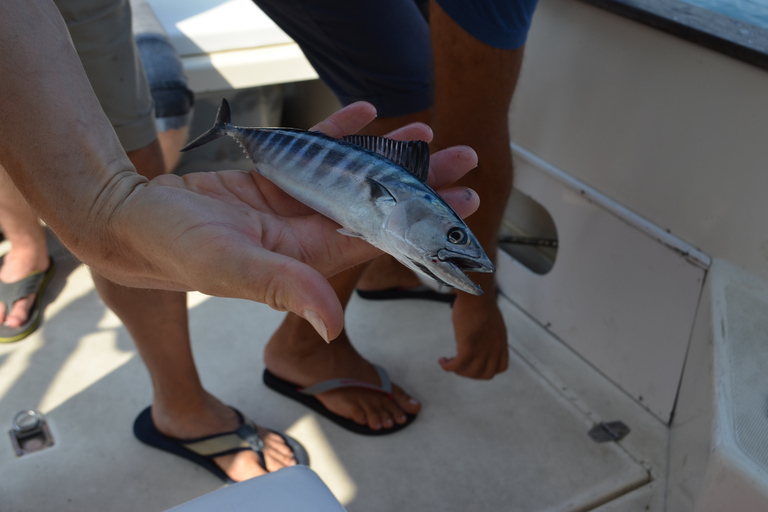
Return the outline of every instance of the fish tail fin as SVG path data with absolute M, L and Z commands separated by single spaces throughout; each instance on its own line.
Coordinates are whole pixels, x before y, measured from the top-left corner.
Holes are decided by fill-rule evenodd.
M 231 125 L 231 116 L 230 107 L 226 99 L 222 99 L 215 122 L 213 127 L 195 139 L 180 150 L 183 152 L 199 147 L 220 137 L 226 135 L 226 128 Z

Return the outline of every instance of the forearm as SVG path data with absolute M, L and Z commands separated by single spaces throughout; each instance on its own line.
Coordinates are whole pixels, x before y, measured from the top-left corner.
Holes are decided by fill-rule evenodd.
M 86 262 L 104 251 L 114 234 L 110 232 L 110 218 L 126 198 L 147 180 L 135 172 L 118 141 L 92 90 L 57 8 L 50 0 L 25 1 L 8 0 L 0 3 L 0 162 L 29 203 L 69 248 Z

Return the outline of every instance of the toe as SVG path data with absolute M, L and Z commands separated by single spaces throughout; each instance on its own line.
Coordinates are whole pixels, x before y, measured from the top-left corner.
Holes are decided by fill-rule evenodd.
M 27 321 L 29 317 L 29 312 L 34 301 L 35 296 L 34 294 L 23 298 L 15 302 L 4 322 L 8 327 L 19 327 Z
M 267 468 L 271 472 L 283 467 L 295 465 L 297 462 L 291 449 L 286 443 L 284 438 L 278 434 L 260 427 L 259 432 L 260 436 L 264 442 L 264 447 L 263 452 Z
M 393 393 L 392 395 L 394 402 L 404 413 L 414 415 L 420 411 L 421 407 L 420 402 L 406 393 L 398 386 L 394 386 Z
M 364 406 L 367 424 L 372 430 L 380 430 L 382 427 L 382 419 L 380 414 L 378 410 L 371 404 L 367 404 Z

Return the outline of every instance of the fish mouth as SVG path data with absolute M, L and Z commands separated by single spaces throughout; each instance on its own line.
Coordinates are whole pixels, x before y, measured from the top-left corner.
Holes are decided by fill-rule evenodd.
M 464 254 L 453 251 L 443 249 L 438 252 L 437 256 L 439 260 L 451 264 L 463 272 L 475 272 L 490 273 L 495 272 L 495 267 L 485 254 L 481 252 L 477 254 L 471 255 Z
M 405 258 L 406 265 L 441 284 L 456 288 L 470 294 L 477 295 L 483 295 L 482 289 L 467 276 L 464 272 L 494 272 L 495 267 L 481 249 L 473 254 L 466 254 L 442 248 L 434 257 L 424 261 L 420 261 L 413 259 Z

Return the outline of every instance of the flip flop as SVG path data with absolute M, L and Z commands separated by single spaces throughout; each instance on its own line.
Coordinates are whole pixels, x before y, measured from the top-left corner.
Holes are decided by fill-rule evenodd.
M 393 288 L 382 290 L 356 290 L 358 295 L 363 299 L 372 300 L 418 299 L 447 303 L 453 303 L 456 297 L 455 293 L 444 293 L 436 291 L 425 285 L 415 286 L 417 287 L 405 288 Z
M 12 283 L 0 283 L 0 302 L 5 303 L 6 313 L 10 311 L 14 303 L 20 299 L 32 294 L 36 295 L 34 302 L 31 307 L 27 321 L 19 327 L 12 327 L 5 325 L 0 325 L 0 343 L 9 343 L 22 340 L 34 332 L 41 323 L 41 303 L 43 292 L 54 274 L 55 266 L 52 258 L 49 258 L 50 264 L 46 271 L 32 273 L 20 280 Z
M 340 426 L 352 432 L 364 435 L 378 436 L 391 434 L 401 430 L 409 425 L 416 419 L 416 415 L 406 414 L 406 421 L 403 425 L 395 423 L 393 427 L 376 430 L 372 429 L 366 425 L 361 425 L 349 419 L 343 417 L 327 409 L 314 395 L 327 391 L 347 387 L 365 388 L 386 394 L 391 398 L 393 389 L 391 382 L 386 371 L 374 363 L 374 367 L 379 375 L 382 385 L 378 386 L 358 380 L 342 378 L 329 380 L 304 388 L 276 376 L 268 370 L 264 369 L 263 380 L 266 386 L 273 390 L 306 406 Z
M 257 432 L 256 426 L 251 420 L 244 417 L 238 410 L 233 408 L 241 423 L 240 427 L 234 431 L 192 439 L 182 440 L 165 435 L 158 431 L 151 417 L 151 407 L 147 407 L 136 419 L 133 426 L 135 437 L 145 444 L 179 456 L 191 461 L 206 469 L 225 482 L 231 484 L 236 482 L 230 478 L 226 474 L 212 459 L 219 456 L 247 450 L 255 451 L 259 458 L 260 466 L 266 470 L 266 464 L 262 450 L 264 446 L 263 441 Z M 291 449 L 298 464 L 309 466 L 309 457 L 305 449 L 299 442 L 287 435 L 276 431 L 269 430 L 281 437 Z

